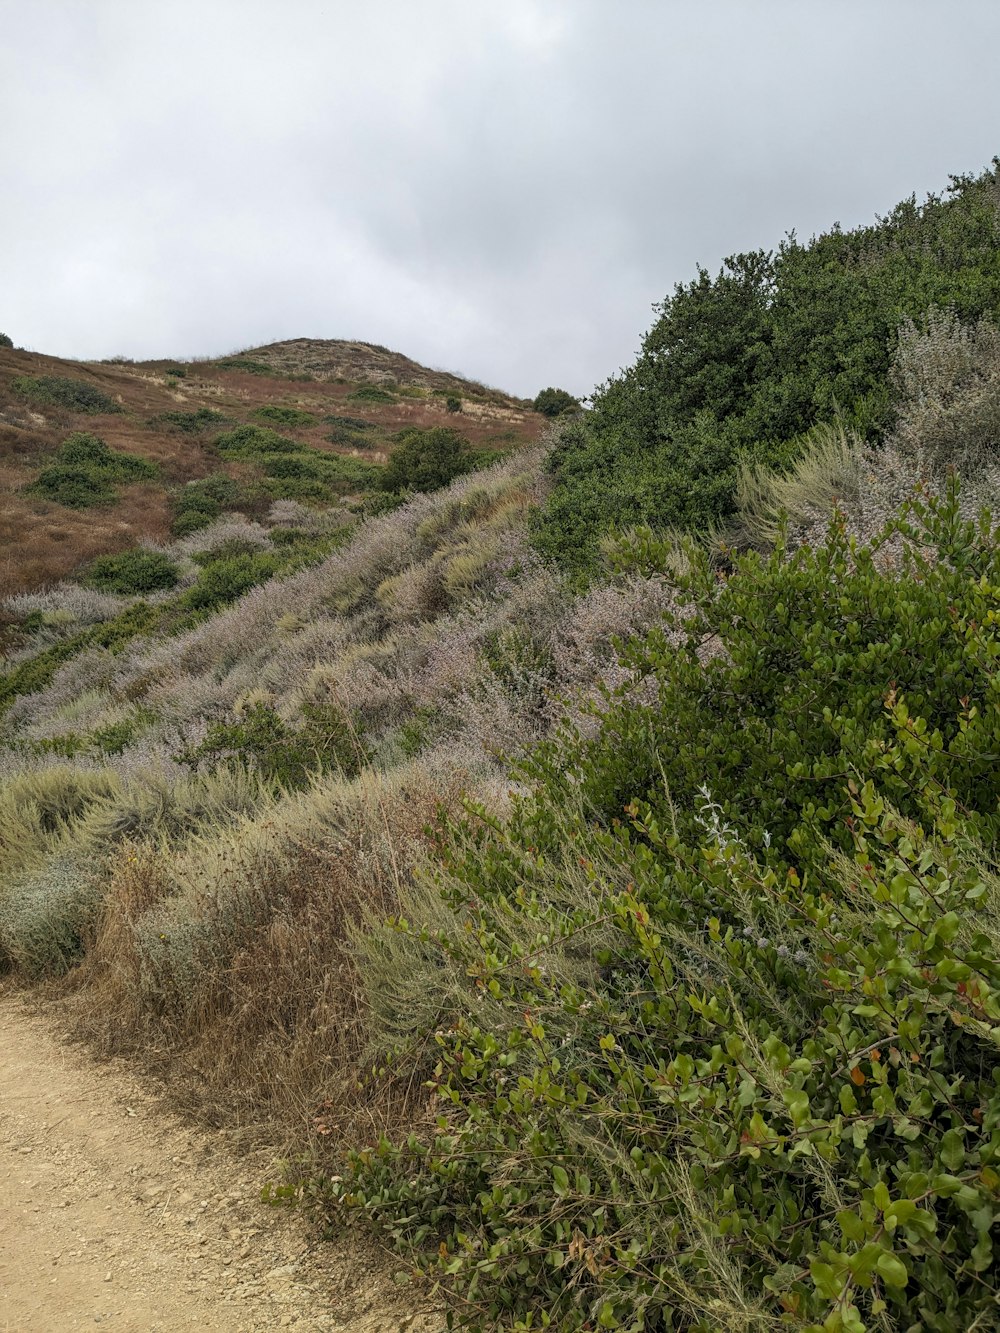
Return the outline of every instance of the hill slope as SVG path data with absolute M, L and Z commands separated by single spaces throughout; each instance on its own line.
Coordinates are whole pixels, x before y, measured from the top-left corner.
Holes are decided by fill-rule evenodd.
M 78 1026 L 99 1048 L 145 1059 L 201 1115 L 272 1142 L 286 1133 L 310 1152 L 298 1189 L 328 1216 L 376 1223 L 416 1269 L 441 1280 L 460 1326 L 752 1333 L 784 1327 L 845 1333 L 994 1328 L 1000 1303 L 992 1236 L 1000 1217 L 1000 526 L 1000 348 L 996 176 L 956 183 L 956 200 L 902 207 L 874 229 L 740 261 L 675 293 L 636 365 L 551 441 L 359 520 L 300 503 L 291 490 L 363 477 L 364 462 L 243 424 L 214 440 L 220 463 L 256 460 L 262 479 L 292 486 L 260 522 L 224 515 L 181 536 L 123 591 L 73 583 L 8 601 L 13 628 L 0 684 L 0 970 L 70 996 Z M 217 373 L 273 382 L 267 347 L 214 366 Z M 100 454 L 93 486 L 136 484 L 136 461 Z M 294 344 L 282 369 L 292 394 L 316 381 L 290 379 L 313 353 Z M 408 393 L 381 383 L 348 400 L 394 406 Z M 170 586 L 131 586 L 168 563 Z M 64 463 L 94 451 L 77 439 Z
M 186 482 L 218 474 L 245 484 L 226 506 L 259 517 L 272 499 L 309 490 L 287 476 L 281 485 L 267 484 L 255 463 L 219 457 L 213 443 L 220 432 L 246 423 L 273 429 L 320 453 L 374 463 L 385 461 L 400 431 L 455 426 L 474 449 L 501 450 L 538 437 L 543 421 L 519 400 L 452 375 L 428 370 L 402 356 L 360 343 L 299 339 L 210 360 L 182 363 L 167 361 L 82 363 L 0 347 L 0 584 L 6 593 L 35 588 L 67 575 L 90 558 L 146 540 L 164 541 L 172 531 L 178 494 Z M 44 468 L 55 463 L 62 441 L 78 430 L 98 436 L 114 450 L 153 463 L 154 477 L 127 481 L 99 503 L 78 507 L 29 490 Z M 358 493 L 357 481 L 349 469 L 335 492 Z

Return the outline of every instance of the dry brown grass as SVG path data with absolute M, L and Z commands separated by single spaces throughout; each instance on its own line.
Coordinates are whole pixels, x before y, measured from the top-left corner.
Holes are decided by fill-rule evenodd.
M 106 509 L 73 510 L 35 497 L 0 494 L 0 586 L 5 596 L 57 582 L 94 557 L 135 545 L 141 540 L 164 541 L 169 537 L 172 511 L 168 496 L 163 488 L 148 483 L 122 488 L 120 503 Z
M 135 1057 L 163 1078 L 172 1099 L 188 1111 L 250 1143 L 262 1137 L 301 1150 L 336 1134 L 338 1142 L 365 1139 L 406 1118 L 424 1095 L 402 1069 L 396 1079 L 367 1080 L 363 1056 L 370 1041 L 365 1001 L 348 946 L 350 928 L 363 912 L 390 913 L 443 803 L 455 807 L 461 783 L 458 776 L 439 780 L 413 768 L 396 777 L 368 773 L 351 786 L 334 781 L 278 806 L 234 832 L 219 833 L 210 852 L 203 844 L 180 856 L 149 844 L 126 844 L 116 851 L 98 924 L 83 963 L 56 987 L 70 993 L 77 1032 L 104 1054 Z M 226 870 L 207 896 L 199 893 L 191 865 L 207 855 Z M 202 928 L 216 955 L 221 937 L 229 935 L 230 952 L 223 965 L 191 943 Z

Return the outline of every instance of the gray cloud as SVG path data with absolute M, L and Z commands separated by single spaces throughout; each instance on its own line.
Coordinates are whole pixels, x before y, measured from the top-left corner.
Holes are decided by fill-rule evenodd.
M 979 170 L 1000 148 L 994 57 L 1000 43 L 1000 11 L 993 0 L 880 0 L 509 0 L 490 6 L 470 0 L 172 0 L 169 6 L 148 0 L 0 0 L 0 181 L 0 326 L 21 344 L 66 356 L 195 355 L 292 336 L 363 337 L 526 394 L 552 382 L 583 393 L 632 358 L 657 302 L 701 262 L 712 268 L 731 252 L 775 244 L 783 233 L 865 222 L 906 195 L 944 188 L 949 171 Z

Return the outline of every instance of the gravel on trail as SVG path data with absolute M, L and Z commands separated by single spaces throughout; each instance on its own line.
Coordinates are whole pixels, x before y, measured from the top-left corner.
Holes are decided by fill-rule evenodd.
M 0 995 L 0 1333 L 76 1333 L 77 1329 L 113 1333 L 254 1333 L 289 1328 L 306 1333 L 436 1333 L 445 1326 L 442 1316 L 420 1308 L 420 1293 L 392 1282 L 393 1260 L 359 1237 L 319 1245 L 302 1216 L 260 1202 L 268 1165 L 259 1158 L 234 1157 L 220 1137 L 190 1127 L 167 1113 L 128 1065 L 95 1063 L 81 1047 L 63 1040 L 50 1014 L 34 1010 L 15 994 Z

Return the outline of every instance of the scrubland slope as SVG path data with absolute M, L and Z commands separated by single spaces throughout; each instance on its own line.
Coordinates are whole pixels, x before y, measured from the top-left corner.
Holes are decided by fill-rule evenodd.
M 13 975 L 48 978 L 72 997 L 77 1024 L 101 1049 L 141 1053 L 170 1075 L 175 1094 L 220 1124 L 299 1145 L 298 1181 L 286 1189 L 332 1222 L 373 1224 L 450 1296 L 458 1324 L 501 1329 L 864 1330 L 994 1328 L 1000 1312 L 992 1234 L 1000 1209 L 999 641 L 1000 217 L 996 167 L 936 200 L 904 204 L 873 226 L 731 261 L 716 280 L 703 273 L 666 303 L 638 361 L 551 440 L 351 527 L 286 502 L 261 525 L 224 517 L 170 548 L 179 583 L 140 600 L 66 587 L 9 608 L 45 640 L 12 648 L 3 683 L 0 951 Z M 271 577 L 238 591 L 240 560 Z

